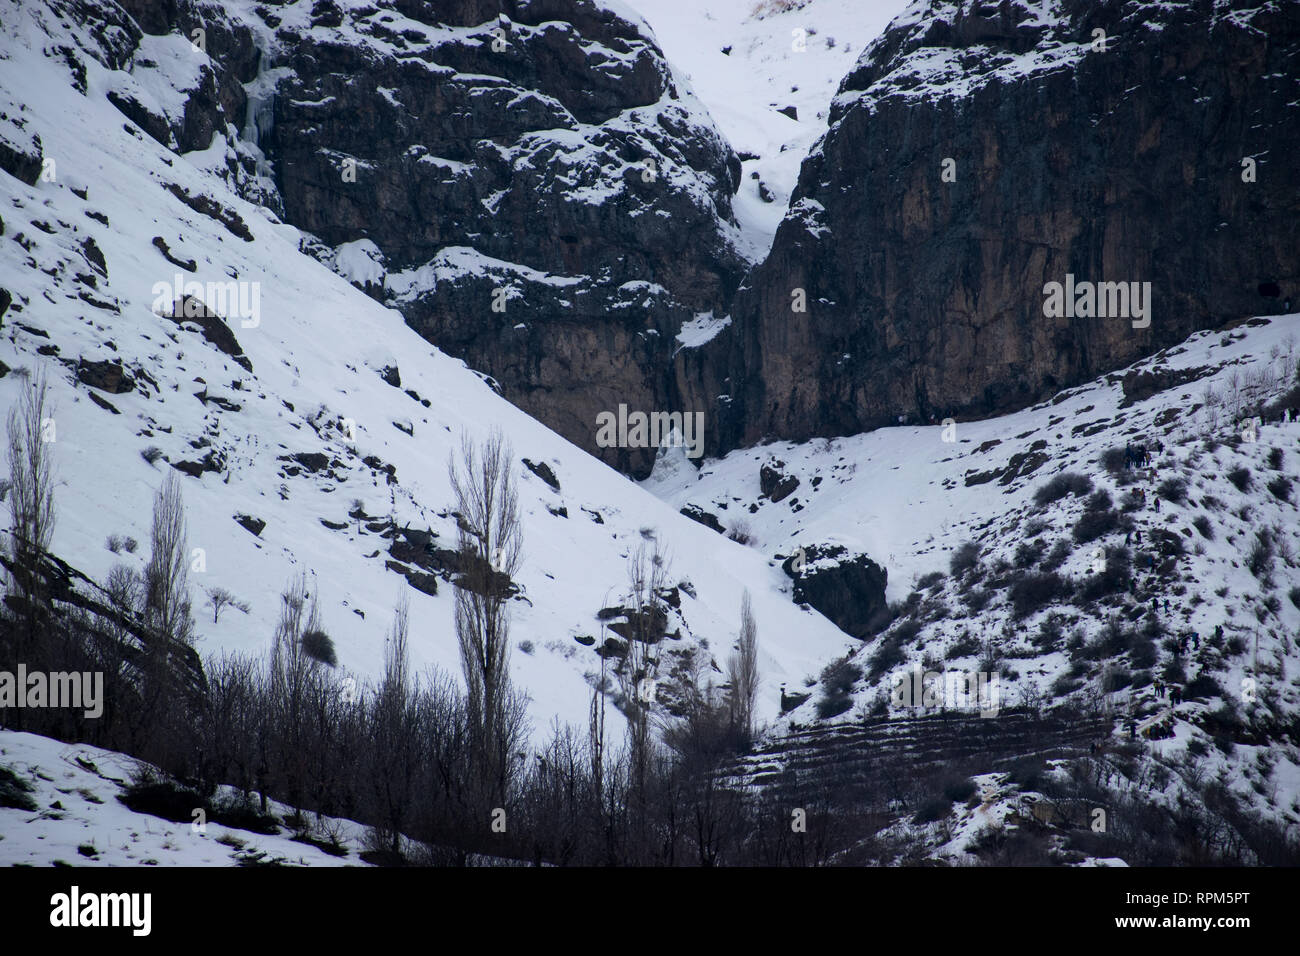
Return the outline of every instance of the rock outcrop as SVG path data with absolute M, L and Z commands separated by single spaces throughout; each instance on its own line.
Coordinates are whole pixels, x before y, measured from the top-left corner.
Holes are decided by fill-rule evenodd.
M 817 610 L 847 634 L 864 640 L 872 635 L 886 606 L 887 571 L 865 555 L 851 553 L 843 545 L 819 544 L 804 548 L 783 562 L 783 571 L 794 581 L 794 599 L 796 603 L 806 604 Z
M 278 77 L 273 92 L 258 102 L 257 145 L 271 162 L 285 218 L 334 248 L 369 239 L 383 256 L 382 297 L 428 340 L 494 378 L 504 396 L 569 439 L 620 468 L 645 474 L 655 449 L 600 448 L 595 443 L 596 415 L 624 404 L 649 412 L 683 407 L 672 357 L 683 322 L 726 305 L 748 264 L 736 250 L 730 198 L 739 184 L 740 163 L 697 103 L 681 91 L 659 49 L 641 27 L 593 0 L 539 0 L 499 5 L 476 1 L 350 6 L 302 1 L 260 11 L 275 30 L 266 73 Z
M 596 415 L 618 410 L 703 412 L 709 455 L 765 440 L 851 434 L 889 423 L 987 415 L 1026 405 L 1226 320 L 1278 311 L 1300 296 L 1300 204 L 1291 167 L 1300 147 L 1300 83 L 1290 66 L 1300 54 L 1300 4 L 1246 0 L 997 0 L 917 0 L 862 56 L 834 99 L 828 133 L 808 158 L 768 259 L 747 274 L 730 205 L 741 166 L 704 111 L 679 82 L 644 26 L 598 0 L 290 0 L 278 4 L 48 0 L 75 19 L 103 5 L 107 25 L 84 48 L 115 72 L 110 99 L 148 133 L 179 152 L 199 150 L 236 191 L 304 230 L 303 249 L 397 310 L 428 340 L 486 374 L 508 399 L 581 447 L 639 478 L 650 470 L 656 450 L 597 446 Z M 1100 304 L 1124 305 L 1120 285 L 1062 314 L 1045 314 L 1046 286 L 1124 283 L 1130 315 L 1098 315 Z M 0 158 L 30 179 L 40 154 L 13 114 Z M 204 197 L 177 196 L 194 210 L 214 215 Z M 184 96 L 152 98 L 161 77 Z M 188 55 L 196 29 L 208 56 Z
M 1300 132 L 1300 4 L 1199 0 L 1153 4 L 1124 0 L 995 1 L 914 3 L 863 55 L 834 100 L 827 135 L 808 158 L 769 257 L 747 280 L 732 311 L 734 325 L 709 348 L 729 407 L 711 438 L 728 448 L 770 437 L 795 439 L 857 432 L 890 423 L 987 414 L 1024 405 L 1180 340 L 1192 331 L 1242 316 L 1280 313 L 1287 298 L 1300 299 L 1300 196 L 1294 187 Z M 1149 325 L 1124 317 L 1047 317 L 1045 284 L 1079 282 L 1150 283 Z

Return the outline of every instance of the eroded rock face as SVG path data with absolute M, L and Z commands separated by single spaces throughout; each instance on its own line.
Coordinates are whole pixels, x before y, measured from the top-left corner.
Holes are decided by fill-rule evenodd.
M 778 503 L 790 495 L 800 484 L 799 478 L 785 473 L 785 462 L 775 459 L 769 459 L 760 466 L 760 487 L 762 494 L 767 496 L 773 503 Z
M 841 545 L 817 544 L 800 549 L 800 553 L 785 560 L 782 565 L 785 573 L 794 581 L 794 602 L 813 607 L 847 634 L 862 639 L 870 637 L 879 614 L 886 608 L 887 571 L 864 554 L 853 554 Z
M 424 337 L 488 375 L 507 398 L 575 443 L 639 478 L 652 466 L 654 449 L 598 448 L 595 422 L 602 411 L 704 411 L 708 454 L 760 441 L 855 433 L 878 425 L 1003 412 L 1122 365 L 1218 321 L 1277 311 L 1300 295 L 1300 197 L 1292 186 L 1300 138 L 1295 57 L 1300 56 L 1300 4 L 1204 0 L 917 1 L 863 56 L 840 88 L 827 135 L 810 156 L 768 259 L 745 279 L 730 203 L 740 164 L 697 103 L 681 92 L 654 41 L 600 0 L 523 0 L 503 5 L 495 0 L 309 0 L 226 8 L 195 1 L 48 0 L 56 8 L 105 23 L 85 52 L 132 75 L 111 93 L 139 122 L 180 153 L 226 140 L 227 181 L 305 231 L 303 248 L 403 314 Z M 1150 283 L 1150 321 L 1044 315 L 1045 283 Z M 160 75 L 185 93 L 183 110 L 144 101 Z M 185 54 L 195 29 L 203 29 L 208 59 Z M 686 322 L 710 331 L 687 344 Z
M 1300 145 L 1300 79 L 1291 65 L 1300 54 L 1300 4 L 1199 0 L 1160 4 L 1090 0 L 935 2 L 912 6 L 862 57 L 834 100 L 828 134 L 808 159 L 768 260 L 755 270 L 737 298 L 732 329 L 710 347 L 713 360 L 731 375 L 732 416 L 719 418 L 723 446 L 855 432 L 889 423 L 991 413 L 1021 406 L 1179 340 L 1194 330 L 1246 315 L 1277 313 L 1300 293 L 1300 196 L 1294 185 Z M 1046 318 L 1043 287 L 1069 275 L 1082 282 L 1151 282 L 1150 326 L 1138 329 L 1126 318 Z M 792 312 L 792 293 L 806 294 L 807 312 Z
M 680 94 L 661 52 L 640 27 L 593 0 L 538 0 L 507 5 L 510 16 L 497 18 L 498 4 L 469 0 L 366 5 L 302 3 L 276 6 L 274 68 L 283 70 L 258 144 L 272 162 L 286 219 L 334 247 L 366 238 L 377 244 L 386 267 L 382 295 L 428 340 L 494 378 L 506 397 L 571 440 L 622 469 L 644 474 L 653 462 L 654 449 L 602 449 L 595 445 L 596 415 L 624 403 L 633 410 L 685 410 L 673 358 L 680 325 L 700 312 L 723 311 L 747 264 L 736 250 L 730 198 L 739 183 L 740 163 L 700 108 Z

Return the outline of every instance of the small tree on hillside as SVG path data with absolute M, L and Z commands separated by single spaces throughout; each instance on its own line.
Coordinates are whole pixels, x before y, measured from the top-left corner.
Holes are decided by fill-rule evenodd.
M 657 542 L 652 539 L 641 543 L 628 563 L 629 604 L 627 611 L 629 622 L 626 653 L 617 671 L 629 728 L 633 781 L 639 792 L 643 787 L 650 751 L 650 716 L 655 694 L 658 664 L 658 644 L 662 637 L 666 621 L 666 607 L 662 595 L 669 579 L 668 563 Z
M 151 633 L 140 659 L 142 704 L 134 718 L 132 732 L 145 752 L 164 765 L 176 766 L 190 756 L 183 750 L 192 726 L 189 694 L 194 688 L 186 684 L 192 671 L 187 667 L 194 627 L 189 590 L 185 512 L 179 480 L 174 472 L 167 475 L 155 496 L 151 532 L 151 554 L 140 583 L 143 618 Z
M 371 708 L 369 737 L 373 764 L 370 777 L 374 792 L 378 822 L 372 830 L 372 842 L 397 858 L 401 851 L 401 837 L 411 821 L 415 781 L 414 775 L 419 758 L 413 707 L 418 694 L 411 681 L 409 663 L 409 604 L 405 592 L 399 599 L 385 649 L 384 671 Z
M 729 702 L 733 729 L 747 742 L 751 739 L 754 727 L 753 715 L 757 699 L 759 677 L 758 666 L 757 626 L 753 614 L 750 592 L 746 589 L 742 598 L 740 632 L 736 650 L 730 658 L 728 665 L 728 676 L 730 687 Z
M 180 483 L 175 472 L 170 472 L 165 478 L 155 497 L 151 533 L 151 557 L 144 573 L 145 616 L 148 623 L 162 636 L 188 644 L 193 638 L 192 608 L 189 590 L 185 511 Z
M 40 567 L 41 556 L 48 550 L 54 525 L 52 435 L 47 383 L 42 375 L 23 389 L 20 399 L 10 412 L 7 424 L 9 470 L 10 552 L 12 563 L 11 590 L 20 605 L 23 624 L 20 641 L 34 648 L 43 619 L 46 599 Z
M 472 747 L 482 782 L 495 799 L 502 799 L 507 791 L 512 768 L 511 695 L 508 676 L 510 584 L 522 564 L 522 532 L 514 474 L 513 452 L 500 432 L 494 432 L 479 447 L 468 434 L 462 435 L 459 462 L 453 454 L 447 466 L 458 520 L 460 573 L 455 582 L 455 625 L 465 681 Z

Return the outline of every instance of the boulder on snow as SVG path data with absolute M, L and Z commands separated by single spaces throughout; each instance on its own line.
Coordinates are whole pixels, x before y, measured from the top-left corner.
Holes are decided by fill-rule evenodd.
M 681 508 L 679 513 L 721 534 L 725 534 L 725 528 L 714 514 L 691 502 Z
M 76 373 L 78 380 L 87 385 L 112 394 L 122 394 L 131 391 L 135 386 L 135 382 L 120 362 L 107 360 L 101 361 L 89 361 L 83 358 L 79 360 Z
M 259 537 L 266 524 L 265 520 L 246 514 L 235 514 L 234 520 L 255 536 Z
M 28 130 L 26 120 L 18 117 L 17 111 L 22 108 L 13 103 L 13 110 L 7 109 L 0 111 L 0 169 L 30 186 L 35 186 L 43 168 L 43 151 L 40 136 Z
M 144 102 L 131 92 L 122 90 L 110 90 L 107 94 L 108 101 L 147 134 L 161 145 L 170 149 L 176 145 L 166 118 L 151 105 Z
M 784 474 L 785 462 L 775 459 L 769 459 L 760 467 L 760 488 L 763 494 L 775 503 L 779 502 L 790 495 L 800 484 L 798 477 Z
M 801 549 L 784 561 L 781 567 L 794 582 L 794 599 L 797 603 L 810 605 L 847 634 L 864 640 L 872 635 L 872 623 L 886 606 L 887 571 L 864 554 L 853 554 L 841 545 L 814 544 Z
M 169 318 L 178 324 L 192 322 L 199 326 L 205 340 L 223 353 L 231 357 L 247 371 L 252 372 L 251 361 L 246 357 L 233 332 L 222 316 L 211 310 L 200 300 L 188 295 L 183 295 L 174 302 L 170 313 L 163 313 L 163 317 Z
M 554 490 L 558 492 L 560 489 L 560 484 L 558 480 L 550 466 L 544 462 L 534 462 L 527 458 L 523 458 L 522 463 L 532 472 Z

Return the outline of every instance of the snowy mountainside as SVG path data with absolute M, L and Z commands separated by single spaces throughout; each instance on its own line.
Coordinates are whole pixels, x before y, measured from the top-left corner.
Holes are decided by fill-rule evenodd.
M 1231 320 L 1295 311 L 1300 217 L 1290 143 L 1300 102 L 1293 63 L 1300 49 L 1300 4 L 1247 0 L 1171 0 L 1165 3 L 1013 0 L 992 3 L 916 0 L 862 53 L 832 99 L 826 135 L 809 151 L 769 255 L 749 273 L 731 305 L 732 326 L 713 351 L 728 350 L 733 418 L 718 432 L 722 451 L 772 438 L 795 440 L 860 432 L 896 423 L 898 416 L 984 418 L 1026 407 Z M 1043 316 L 1047 284 L 1085 275 L 1092 281 L 1149 282 L 1153 316 L 1150 324 L 1072 323 L 1067 316 Z M 800 288 L 807 294 L 806 313 L 788 306 Z
M 907 716 L 891 697 L 894 676 L 922 671 L 997 674 L 1001 707 L 1068 705 L 1110 713 L 1118 734 L 1151 732 L 1157 752 L 1197 753 L 1211 740 L 1228 742 L 1204 761 L 1213 772 L 1230 767 L 1242 798 L 1300 821 L 1300 378 L 1300 315 L 1249 319 L 1229 329 L 1197 333 L 1179 345 L 1021 412 L 992 419 L 887 428 L 849 438 L 767 444 L 708 461 L 698 473 L 666 462 L 644 484 L 673 505 L 744 540 L 786 569 L 794 587 L 838 565 L 878 563 L 887 574 L 877 615 L 856 634 L 863 641 L 814 681 L 792 687 L 788 711 L 773 730 L 848 726 L 877 715 Z M 1125 468 L 1127 446 L 1151 452 L 1150 466 Z M 1262 407 L 1268 412 L 1262 425 L 1246 414 Z M 1292 408 L 1293 421 L 1277 420 L 1279 408 Z
M 621 599 L 627 554 L 656 534 L 683 588 L 675 649 L 707 643 L 722 662 L 734 638 L 742 592 L 749 587 L 764 629 L 760 707 L 768 717 L 776 712 L 776 684 L 802 676 L 844 646 L 844 635 L 823 618 L 791 606 L 764 558 L 687 520 L 500 398 L 479 375 L 430 346 L 401 319 L 300 250 L 305 235 L 233 193 L 202 152 L 178 155 L 146 135 L 105 100 L 123 80 L 94 25 L 43 19 L 38 8 L 6 5 L 0 83 L 7 96 L 4 136 L 36 164 L 25 181 L 0 173 L 0 284 L 13 300 L 2 318 L 0 405 L 8 409 L 34 376 L 48 376 L 54 405 L 57 521 L 52 551 L 98 581 L 119 561 L 144 565 L 152 495 L 170 466 L 183 470 L 190 547 L 203 549 L 202 570 L 193 574 L 201 653 L 269 648 L 283 588 L 293 573 L 309 572 L 342 668 L 367 678 L 379 670 L 393 606 L 402 588 L 411 596 L 413 668 L 458 669 L 450 587 L 407 558 L 395 552 L 388 519 L 454 547 L 455 531 L 446 466 L 463 428 L 478 439 L 499 427 L 513 443 L 515 455 L 552 469 L 558 490 L 517 462 L 526 555 L 514 609 L 512 678 L 531 695 L 533 723 L 542 733 L 553 717 L 577 723 L 585 719 L 598 610 Z M 242 284 L 222 305 L 227 320 L 167 318 L 178 282 Z M 227 607 L 216 624 L 199 588 L 224 587 L 249 606 L 248 615 Z M 79 91 L 57 46 L 71 42 L 84 51 L 84 92 Z M 144 542 L 138 552 L 112 553 L 105 543 L 113 535 Z M 219 312 L 215 286 L 204 290 L 207 306 Z M 162 455 L 152 464 L 142 455 L 152 446 Z
M 316 239 L 311 250 L 403 315 L 429 342 L 494 377 L 505 397 L 580 447 L 621 469 L 647 475 L 654 457 L 639 448 L 606 449 L 593 441 L 591 422 L 599 412 L 620 402 L 658 408 L 703 403 L 696 383 L 676 378 L 671 340 L 696 314 L 722 308 L 750 264 L 730 204 L 741 174 L 740 162 L 697 99 L 676 85 L 671 69 L 635 15 L 595 0 L 499 4 L 468 0 L 384 0 L 289 0 L 272 8 L 252 0 L 225 3 L 219 11 L 197 0 L 180 0 L 172 18 L 152 29 L 188 36 L 192 28 L 210 29 L 213 68 L 246 96 L 248 119 L 227 109 L 210 120 L 226 133 L 202 144 L 215 166 L 253 167 L 240 189 Z M 363 262 L 356 261 L 354 245 L 369 242 Z
M 732 147 L 741 156 L 744 175 L 732 205 L 749 244 L 750 258 L 761 259 L 767 252 L 780 221 L 784 217 L 805 156 L 826 129 L 830 104 L 840 83 L 864 49 L 907 4 L 904 0 L 627 0 L 647 21 L 674 69 L 707 108 Z

